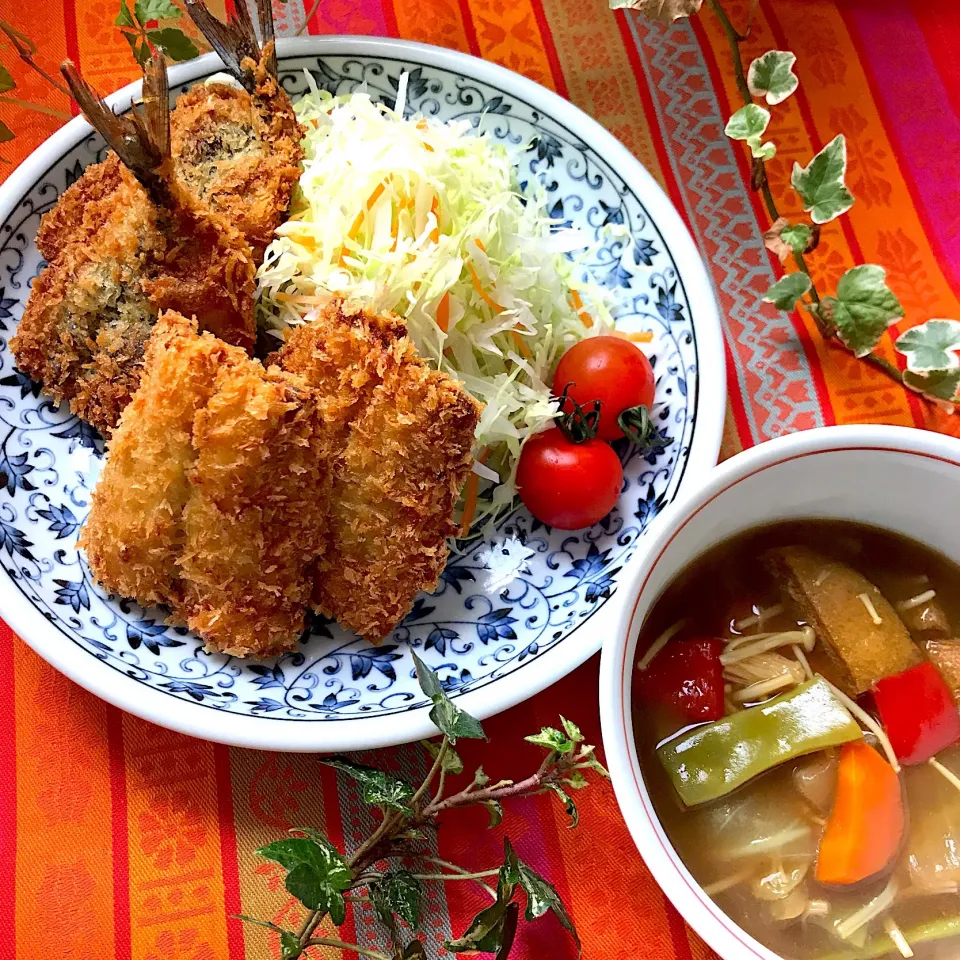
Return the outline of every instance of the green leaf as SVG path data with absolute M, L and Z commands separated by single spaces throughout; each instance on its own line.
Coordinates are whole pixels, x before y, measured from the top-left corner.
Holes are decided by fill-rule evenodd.
M 579 814 L 575 803 L 559 783 L 553 782 L 547 782 L 546 787 L 556 793 L 563 803 L 567 814 L 571 819 L 569 826 L 571 829 L 577 826 L 579 822 Z
M 452 774 L 457 775 L 463 772 L 463 761 L 449 743 L 441 764 L 442 771 Z M 434 760 L 439 756 L 440 746 L 428 740 L 423 740 L 421 743 Z
M 497 826 L 503 821 L 503 809 L 501 803 L 495 800 L 482 801 L 482 805 L 487 809 L 489 816 L 489 821 L 488 828 L 492 828 Z
M 924 395 L 952 404 L 960 400 L 960 369 L 951 370 L 929 371 L 925 373 L 915 373 L 909 370 L 903 372 L 903 378 L 906 386 Z
M 500 933 L 500 945 L 494 960 L 507 960 L 513 945 L 518 925 L 519 915 L 519 904 L 514 902 L 509 904 L 506 911 Z
M 336 757 L 320 758 L 321 762 L 342 772 L 360 784 L 362 788 L 362 798 L 365 803 L 388 808 L 395 811 L 410 814 L 410 810 L 406 805 L 415 792 L 411 786 L 401 779 L 385 773 L 375 768 L 356 763 L 344 757 Z
M 477 914 L 464 934 L 460 937 L 445 944 L 446 948 L 454 953 L 467 952 L 495 952 L 499 950 L 503 931 L 505 915 L 509 904 L 499 900 L 491 906 L 481 911 Z
M 427 960 L 427 956 L 422 943 L 417 940 L 412 940 L 404 949 L 402 955 L 403 960 Z M 286 0 L 281 0 L 281 2 L 286 2 Z
M 120 9 L 118 14 L 114 21 L 114 25 L 122 27 L 136 27 L 137 25 L 133 17 L 127 4 L 126 0 L 120 0 Z
M 797 301 L 811 288 L 811 281 L 808 275 L 801 271 L 787 274 L 773 284 L 764 296 L 763 300 L 774 304 L 778 309 L 789 311 L 793 310 Z
M 181 30 L 174 27 L 160 29 L 148 30 L 146 35 L 150 42 L 162 50 L 164 54 L 172 60 L 180 62 L 189 60 L 199 56 L 199 50 L 190 37 Z
M 548 911 L 552 911 L 562 925 L 571 935 L 580 949 L 581 943 L 574 925 L 557 891 L 551 884 L 525 863 L 520 863 L 520 885 L 527 895 L 527 907 L 524 915 L 528 921 L 538 918 Z
M 589 782 L 583 774 L 578 770 L 574 770 L 564 781 L 567 785 L 573 789 L 582 789 L 589 786 Z
M 289 871 L 285 881 L 286 889 L 307 908 L 329 912 L 335 924 L 344 923 L 346 906 L 341 891 L 348 889 L 352 880 L 352 875 L 341 854 L 315 831 L 310 831 L 314 835 L 309 838 L 294 838 L 277 841 L 256 850 L 258 855 L 279 863 Z
M 896 349 L 907 357 L 907 368 L 914 373 L 920 373 L 928 371 L 943 371 L 957 369 L 960 365 L 960 322 L 950 319 L 932 319 L 903 333 L 896 341 Z
M 5 93 L 16 88 L 16 83 L 7 68 L 0 64 L 0 94 Z
M 297 960 L 302 956 L 303 950 L 300 944 L 298 936 L 294 933 L 290 931 L 283 931 L 281 934 L 281 960 Z
M 756 104 L 748 104 L 736 111 L 730 118 L 725 127 L 725 134 L 732 139 L 741 140 L 747 140 L 753 137 L 761 137 L 769 123 L 771 114 L 766 109 Z
M 15 139 L 15 135 L 3 121 L 0 121 L 0 143 L 8 142 Z
M 796 255 L 802 255 L 806 249 L 811 239 L 813 233 L 812 228 L 805 224 L 787 224 L 780 233 L 780 237 L 791 249 Z
M 787 51 L 771 50 L 753 61 L 749 68 L 747 80 L 750 91 L 754 96 L 765 96 L 768 105 L 775 105 L 788 98 L 798 88 L 799 80 L 792 70 L 797 58 L 794 53 Z
M 888 288 L 885 281 L 885 270 L 877 265 L 868 264 L 855 267 L 847 271 L 841 278 L 837 287 L 837 296 L 824 298 L 822 304 L 823 315 L 835 324 L 840 339 L 858 358 L 867 355 L 877 344 L 889 325 L 903 317 L 903 309 L 896 297 Z
M 134 13 L 140 25 L 145 26 L 149 21 L 179 19 L 182 12 L 171 0 L 135 0 Z
M 451 743 L 455 744 L 458 738 L 487 739 L 480 723 L 470 715 L 453 704 L 444 691 L 437 676 L 416 654 L 411 652 L 415 666 L 418 681 L 423 691 L 434 703 L 429 715 L 432 721 L 444 735 L 450 739 Z
M 260 926 L 280 934 L 281 952 L 281 960 L 296 960 L 303 954 L 303 949 L 300 944 L 298 936 L 293 932 L 282 928 L 275 924 L 245 915 L 236 915 L 236 918 L 248 923 Z
M 575 744 L 583 743 L 584 737 L 579 727 L 561 715 L 560 719 L 567 737 Z
M 528 742 L 541 746 L 549 750 L 564 754 L 573 749 L 574 743 L 569 739 L 560 731 L 552 727 L 543 727 L 539 734 L 528 736 L 523 738 Z
M 509 838 L 504 837 L 504 862 L 501 867 L 498 874 L 497 894 L 498 900 L 507 901 L 511 899 L 520 880 L 520 862 Z
M 135 34 L 121 31 L 121 34 L 129 44 L 133 55 L 138 64 L 142 67 L 150 60 L 150 51 L 149 46 L 143 38 L 139 34 Z
M 854 202 L 854 198 L 844 183 L 847 161 L 846 141 L 841 133 L 824 147 L 805 168 L 795 162 L 791 177 L 791 183 L 803 201 L 805 210 L 809 212 L 813 221 L 819 224 L 829 222 L 849 210 Z
M 490 783 L 490 778 L 484 771 L 482 766 L 479 766 L 475 772 L 473 781 L 473 785 L 479 788 L 483 788 Z
M 392 915 L 397 913 L 412 929 L 417 929 L 419 925 L 423 892 L 422 884 L 409 871 L 399 870 L 388 873 L 382 878 L 371 883 L 369 889 L 374 908 L 378 916 L 389 928 L 392 923 Z

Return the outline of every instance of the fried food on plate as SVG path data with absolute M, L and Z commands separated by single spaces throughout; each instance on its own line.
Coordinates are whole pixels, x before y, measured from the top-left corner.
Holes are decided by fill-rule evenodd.
M 160 319 L 149 342 L 142 384 L 115 432 L 81 538 L 93 575 L 109 589 L 147 604 L 162 603 L 203 638 L 209 648 L 236 655 L 269 656 L 293 647 L 302 631 L 312 586 L 311 563 L 324 549 L 329 491 L 327 434 L 312 390 L 303 379 L 263 365 L 209 334 L 198 334 L 196 323 L 169 312 Z
M 430 368 L 419 356 L 399 318 L 369 314 L 356 305 L 333 301 L 315 321 L 297 328 L 271 360 L 289 371 L 303 375 L 319 395 L 318 403 L 333 434 L 334 451 L 328 547 L 318 560 L 313 600 L 319 610 L 375 644 L 387 636 L 408 612 L 418 592 L 434 588 L 448 556 L 447 538 L 455 533 L 452 512 L 473 462 L 471 447 L 482 407 L 451 377 Z
M 64 73 L 87 118 L 115 150 L 103 163 L 93 167 L 66 192 L 55 214 L 43 222 L 38 243 L 49 263 L 35 281 L 28 304 L 11 344 L 19 368 L 38 381 L 57 402 L 69 401 L 72 410 L 107 437 L 139 384 L 144 345 L 162 308 L 202 317 L 205 327 L 228 342 L 250 349 L 255 341 L 253 302 L 255 269 L 249 244 L 225 219 L 211 212 L 172 178 L 169 155 L 169 100 L 165 65 L 158 55 L 148 65 L 144 86 L 144 108 L 118 118 L 80 78 L 71 64 L 64 64 Z
M 289 98 L 278 82 L 271 0 L 256 3 L 263 44 L 261 49 L 246 4 L 235 4 L 236 18 L 225 24 L 208 12 L 201 0 L 190 0 L 186 6 L 191 16 L 244 89 L 221 83 L 198 83 L 178 99 L 172 118 L 172 153 L 178 177 L 208 205 L 233 223 L 250 243 L 259 264 L 276 228 L 285 219 L 302 160 L 301 131 Z

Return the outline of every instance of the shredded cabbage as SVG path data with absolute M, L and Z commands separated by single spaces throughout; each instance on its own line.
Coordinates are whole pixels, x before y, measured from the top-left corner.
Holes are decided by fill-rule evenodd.
M 393 311 L 403 318 L 421 355 L 458 380 L 485 405 L 476 433 L 474 490 L 467 492 L 466 524 L 478 528 L 514 503 L 516 466 L 524 440 L 548 426 L 558 413 L 551 399 L 552 375 L 561 354 L 578 340 L 612 329 L 610 294 L 590 280 L 583 265 L 594 239 L 548 216 L 545 190 L 534 178 L 521 194 L 512 160 L 500 142 L 472 132 L 469 121 L 446 123 L 420 116 L 409 118 L 374 102 L 365 91 L 337 98 L 310 83 L 312 88 L 294 107 L 305 130 L 305 161 L 290 219 L 279 228 L 258 274 L 261 320 L 274 333 L 309 320 L 331 295 L 360 299 L 375 311 Z

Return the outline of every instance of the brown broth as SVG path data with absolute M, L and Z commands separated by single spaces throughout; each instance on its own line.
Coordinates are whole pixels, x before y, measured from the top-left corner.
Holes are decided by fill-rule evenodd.
M 769 607 L 780 602 L 779 591 L 758 559 L 766 549 L 791 545 L 807 545 L 835 561 L 847 563 L 875 584 L 892 604 L 933 588 L 956 636 L 960 636 L 960 567 L 918 542 L 873 527 L 844 521 L 808 520 L 762 526 L 719 544 L 694 561 L 659 597 L 642 628 L 638 650 L 641 654 L 664 630 L 683 618 L 688 622 L 679 636 L 727 636 L 731 620 L 751 615 L 750 605 Z M 795 841 L 784 850 L 784 865 L 811 862 L 806 887 L 809 897 L 829 901 L 833 916 L 855 910 L 885 888 L 889 877 L 849 895 L 825 891 L 812 880 L 812 862 L 824 818 L 795 788 L 792 771 L 810 758 L 784 765 L 754 779 L 725 798 L 689 810 L 684 807 L 654 753 L 658 744 L 678 730 L 678 722 L 634 703 L 634 731 L 646 785 L 668 837 L 692 874 L 705 888 L 741 873 L 741 868 L 718 826 L 731 810 L 737 810 L 754 840 L 769 825 L 791 817 L 810 828 L 809 839 Z M 791 960 L 809 960 L 844 953 L 844 942 L 815 922 L 774 922 L 745 882 L 713 895 L 717 904 L 738 924 L 771 949 Z M 940 836 L 939 829 L 955 838 L 958 849 L 955 878 L 960 881 L 960 792 L 927 765 L 903 770 L 913 836 L 908 834 L 895 874 L 902 879 L 900 892 L 911 878 L 906 857 L 923 836 Z M 960 917 L 960 893 L 898 897 L 891 912 L 903 932 L 934 919 Z M 960 956 L 960 938 L 913 946 L 917 960 L 957 960 Z M 809 659 L 813 670 L 835 681 L 834 668 L 818 645 Z M 787 612 L 763 626 L 765 630 L 789 629 L 799 622 Z M 939 757 L 960 774 L 960 749 L 954 748 Z M 869 924 L 869 941 L 883 934 L 881 921 Z M 853 943 L 848 941 L 847 956 L 858 956 Z M 754 859 L 754 876 L 762 874 L 761 863 Z M 917 585 L 918 574 L 929 577 L 929 584 Z M 870 708 L 869 698 L 861 698 L 861 705 Z M 900 957 L 897 950 L 883 956 Z

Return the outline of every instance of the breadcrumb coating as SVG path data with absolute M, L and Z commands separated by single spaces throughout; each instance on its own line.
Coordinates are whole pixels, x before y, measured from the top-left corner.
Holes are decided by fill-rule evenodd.
M 419 590 L 433 590 L 448 556 L 447 538 L 456 533 L 452 515 L 462 487 L 473 465 L 471 447 L 482 406 L 448 375 L 430 368 L 419 356 L 400 318 L 370 314 L 355 304 L 333 301 L 315 321 L 296 329 L 271 360 L 288 371 L 302 375 L 319 394 L 318 404 L 332 433 L 333 464 L 328 547 L 317 561 L 313 601 L 319 610 L 373 643 L 380 643 L 408 613 Z
M 207 333 L 198 334 L 196 323 L 170 311 L 161 317 L 149 341 L 141 386 L 115 431 L 80 541 L 94 576 L 110 591 L 132 597 L 144 605 L 164 604 L 203 639 L 209 648 L 240 656 L 269 656 L 294 647 L 302 631 L 312 586 L 311 564 L 324 549 L 329 493 L 327 434 L 312 390 L 303 379 L 263 365 Z

